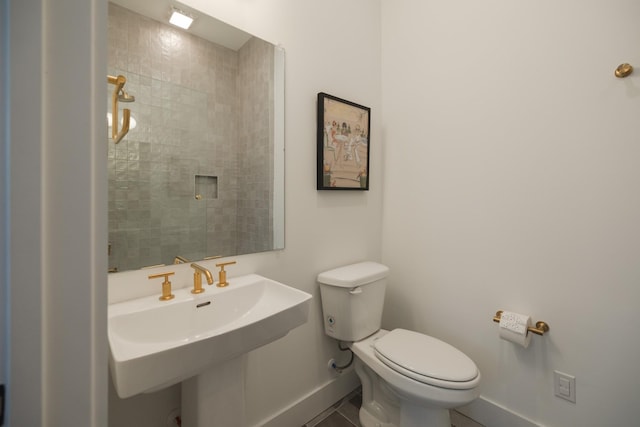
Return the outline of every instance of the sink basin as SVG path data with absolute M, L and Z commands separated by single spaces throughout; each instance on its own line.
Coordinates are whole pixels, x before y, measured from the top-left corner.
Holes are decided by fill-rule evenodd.
M 116 390 L 121 399 L 141 393 L 155 391 L 175 384 L 200 373 L 218 363 L 231 359 L 284 336 L 291 330 L 305 323 L 308 317 L 311 295 L 280 283 L 255 274 L 229 279 L 229 286 L 225 288 L 207 287 L 206 292 L 196 295 L 190 293 L 190 288 L 173 290 L 175 298 L 169 301 L 159 301 L 156 295 L 109 305 L 108 310 L 108 336 L 110 348 L 110 369 Z

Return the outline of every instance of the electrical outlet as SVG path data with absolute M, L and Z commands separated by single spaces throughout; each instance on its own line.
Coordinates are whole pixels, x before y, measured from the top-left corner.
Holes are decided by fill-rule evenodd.
M 571 402 L 576 403 L 576 389 L 575 376 L 564 373 L 558 371 L 554 371 L 554 394 L 558 397 L 567 400 Z

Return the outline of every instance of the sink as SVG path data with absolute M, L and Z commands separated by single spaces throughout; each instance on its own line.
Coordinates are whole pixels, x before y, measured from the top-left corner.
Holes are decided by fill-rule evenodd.
M 284 336 L 291 330 L 305 323 L 308 317 L 311 295 L 278 282 L 255 274 L 229 279 L 229 286 L 224 288 L 208 287 L 204 293 L 195 295 L 190 293 L 191 287 L 173 290 L 175 298 L 169 301 L 159 301 L 157 295 L 111 304 L 108 308 L 108 336 L 110 348 L 110 370 L 117 393 L 122 398 L 162 389 L 199 374 L 217 364 L 227 361 Z

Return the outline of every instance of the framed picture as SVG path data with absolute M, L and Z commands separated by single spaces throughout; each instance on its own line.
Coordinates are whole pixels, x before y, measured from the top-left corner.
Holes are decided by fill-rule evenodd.
M 370 108 L 323 93 L 318 93 L 317 106 L 317 190 L 369 190 L 370 116 Z

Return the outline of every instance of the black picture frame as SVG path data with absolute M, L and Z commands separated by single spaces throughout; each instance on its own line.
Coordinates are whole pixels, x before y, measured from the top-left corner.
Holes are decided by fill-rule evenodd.
M 317 190 L 350 190 L 369 191 L 370 141 L 370 108 L 321 92 L 317 96 Z

